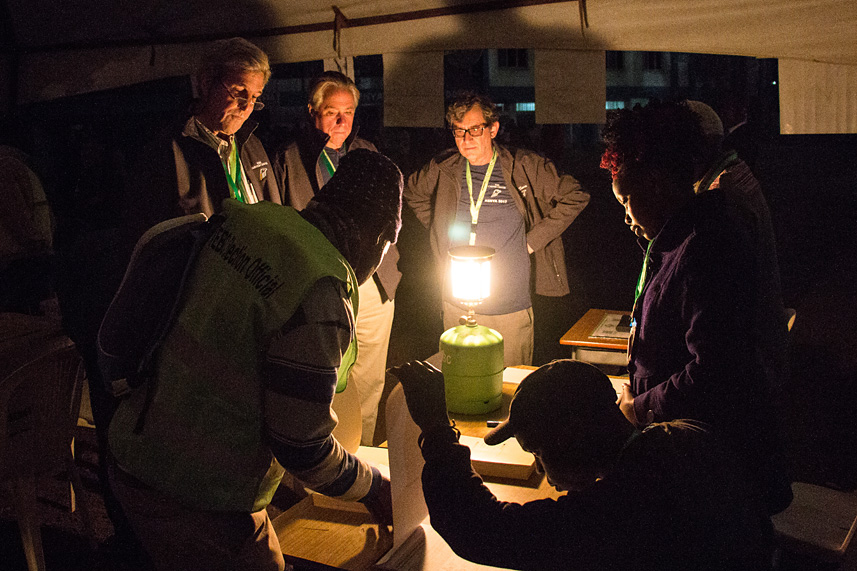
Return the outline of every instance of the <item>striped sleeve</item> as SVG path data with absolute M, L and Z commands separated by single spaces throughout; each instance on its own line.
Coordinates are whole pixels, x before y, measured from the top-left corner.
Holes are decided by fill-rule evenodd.
M 295 314 L 283 328 L 268 349 L 262 376 L 264 384 L 264 416 L 266 435 L 273 454 L 281 465 L 309 488 L 326 495 L 348 500 L 361 500 L 373 489 L 373 480 L 381 477 L 378 472 L 346 451 L 331 434 L 337 420 L 330 407 L 337 380 L 337 370 L 350 342 L 353 323 L 349 301 L 342 284 L 326 277 L 314 285 Z

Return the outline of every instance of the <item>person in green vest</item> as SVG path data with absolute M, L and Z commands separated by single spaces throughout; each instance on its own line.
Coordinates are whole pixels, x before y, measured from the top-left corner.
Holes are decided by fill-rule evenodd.
M 373 274 L 390 244 L 395 242 L 401 225 L 402 174 L 390 160 L 378 153 L 360 149 L 345 156 L 336 174 L 301 212 L 269 202 L 245 204 L 230 198 L 223 203 L 224 220 L 202 249 L 193 270 L 180 312 L 158 356 L 154 378 L 122 401 L 110 426 L 110 445 L 115 461 L 112 486 L 157 569 L 283 570 L 286 564 L 266 510 L 285 470 L 307 488 L 333 497 L 363 502 L 379 523 L 392 524 L 389 481 L 376 469 L 347 452 L 331 433 L 337 421 L 330 407 L 335 390 L 341 390 L 355 358 L 355 316 L 358 311 L 358 285 Z
M 257 124 L 250 116 L 264 105 L 259 99 L 271 75 L 269 58 L 258 46 L 243 38 L 234 37 L 208 43 L 198 62 L 194 75 L 194 100 L 167 124 L 136 132 L 129 157 L 132 161 L 126 176 L 103 183 L 101 177 L 86 177 L 80 182 L 88 188 L 101 185 L 102 191 L 122 204 L 106 214 L 91 206 L 80 211 L 87 230 L 59 244 L 58 293 L 64 324 L 84 359 L 99 453 L 99 480 L 107 511 L 115 533 L 104 550 L 111 557 L 134 566 L 139 559 L 139 546 L 108 484 L 107 430 L 117 402 L 104 388 L 97 362 L 96 335 L 107 308 L 120 285 L 133 245 L 148 229 L 160 222 L 187 214 L 202 213 L 209 217 L 219 212 L 224 199 L 230 196 L 248 204 L 265 200 L 280 203 L 279 192 L 265 148 L 254 134 Z
M 274 172 L 280 189 L 282 202 L 300 210 L 304 208 L 317 190 L 332 177 L 342 156 L 351 151 L 362 148 L 377 151 L 372 143 L 357 136 L 358 128 L 354 120 L 361 93 L 352 79 L 337 71 L 326 71 L 312 80 L 308 95 L 308 121 L 298 137 L 280 150 L 273 159 Z M 362 310 L 357 321 L 359 356 L 349 380 L 359 402 L 361 425 L 360 444 L 373 446 L 379 405 L 384 390 L 388 348 L 395 310 L 395 295 L 402 276 L 397 264 L 399 254 L 394 244 L 374 275 L 360 286 Z

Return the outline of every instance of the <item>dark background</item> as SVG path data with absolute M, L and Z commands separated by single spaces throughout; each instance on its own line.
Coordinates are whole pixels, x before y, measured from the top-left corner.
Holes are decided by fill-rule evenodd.
M 689 85 L 679 89 L 624 88 L 619 98 L 690 97 L 720 107 L 727 92 L 742 92 L 755 111 L 752 165 L 769 203 L 776 233 L 785 305 L 796 309 L 797 319 L 790 340 L 791 377 L 783 381 L 786 404 L 782 419 L 795 479 L 852 489 L 857 485 L 857 420 L 857 274 L 857 135 L 779 135 L 775 62 L 723 56 L 697 56 Z M 189 78 L 170 79 L 19 108 L 5 118 L 0 137 L 27 152 L 42 179 L 57 220 L 56 244 L 59 249 L 94 230 L 121 225 L 125 186 L 135 154 L 154 133 L 186 111 L 192 94 Z M 567 354 L 557 339 L 589 308 L 629 309 L 642 254 L 623 222 L 623 211 L 612 195 L 609 176 L 598 167 L 601 148 L 597 125 L 538 125 L 525 112 L 506 122 L 499 139 L 534 149 L 553 159 L 561 170 L 575 176 L 592 196 L 589 206 L 564 234 L 572 295 L 558 300 L 536 299 L 536 365 Z M 428 234 L 405 207 L 405 221 L 399 244 L 403 275 L 387 364 L 393 365 L 435 353 L 441 329 L 438 294 L 429 270 Z M 386 128 L 383 124 L 380 56 L 356 59 L 357 80 L 363 95 L 356 122 L 362 135 L 398 163 L 406 176 L 442 149 L 454 144 L 444 129 Z M 268 108 L 253 117 L 261 123 L 257 133 L 271 152 L 291 135 L 306 111 L 305 92 L 272 99 L 262 96 Z M 465 86 L 489 92 L 496 101 L 533 100 L 527 92 L 494 90 L 485 83 L 484 64 L 478 55 L 447 55 L 447 92 Z M 274 78 L 300 79 L 302 85 L 323 69 L 319 62 L 275 66 Z M 21 549 L 8 509 L 2 510 L 5 550 Z

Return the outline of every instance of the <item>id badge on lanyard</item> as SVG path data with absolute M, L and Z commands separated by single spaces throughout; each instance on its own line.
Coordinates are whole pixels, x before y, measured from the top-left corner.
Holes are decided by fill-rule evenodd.
M 476 237 L 476 228 L 478 221 L 479 211 L 481 208 L 486 192 L 497 158 L 497 151 L 494 149 L 491 161 L 485 174 L 477 200 L 474 203 L 473 192 L 473 186 L 469 160 L 466 163 L 466 179 L 470 204 L 471 224 L 469 245 L 475 245 Z

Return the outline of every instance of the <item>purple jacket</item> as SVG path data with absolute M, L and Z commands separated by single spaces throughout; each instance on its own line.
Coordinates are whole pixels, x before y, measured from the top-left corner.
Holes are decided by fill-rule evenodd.
M 633 312 L 637 327 L 629 344 L 629 374 L 637 419 L 658 422 L 687 418 L 707 422 L 727 440 L 747 468 L 749 480 L 757 484 L 772 514 L 783 509 L 791 497 L 775 425 L 776 416 L 754 329 L 756 300 L 756 263 L 753 246 L 736 212 L 726 204 L 722 191 L 714 190 L 693 199 L 667 222 L 652 244 L 648 281 Z

